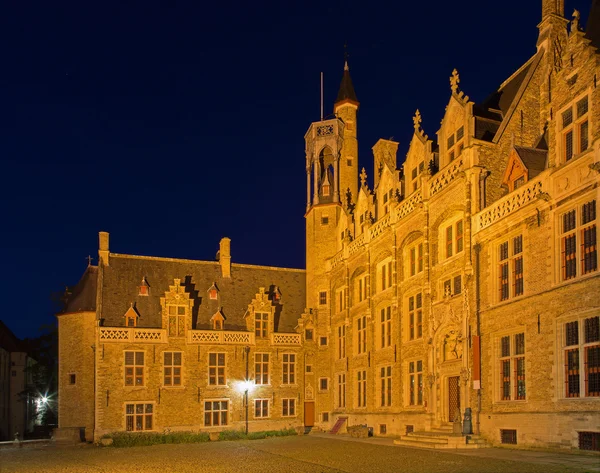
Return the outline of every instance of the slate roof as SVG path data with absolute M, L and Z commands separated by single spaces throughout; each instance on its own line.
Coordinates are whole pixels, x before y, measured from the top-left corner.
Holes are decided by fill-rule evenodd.
M 102 310 L 103 325 L 108 326 L 124 326 L 123 316 L 133 302 L 139 315 L 138 327 L 161 327 L 161 307 L 160 300 L 174 283 L 174 279 L 180 279 L 186 290 L 195 301 L 192 313 L 193 326 L 197 329 L 211 329 L 210 319 L 220 309 L 225 318 L 224 330 L 246 330 L 245 313 L 262 286 L 272 299 L 277 286 L 282 295 L 280 301 L 276 303 L 275 330 L 281 332 L 293 332 L 305 307 L 305 270 L 231 264 L 231 278 L 222 278 L 220 262 L 213 262 L 110 254 L 109 265 L 103 268 Z M 138 289 L 143 277 L 150 287 L 148 296 L 139 296 Z M 214 283 L 218 289 L 218 300 L 210 300 L 207 291 Z
M 547 150 L 538 149 L 518 146 L 513 146 L 523 163 L 528 168 L 528 178 L 532 179 L 546 169 L 547 165 Z
M 350 75 L 349 70 L 348 64 L 346 63 L 344 68 L 344 72 L 336 100 L 336 104 L 337 103 L 347 100 L 358 103 L 358 101 L 353 85 Z
M 68 289 L 68 295 L 65 307 L 61 313 L 68 313 L 86 311 L 96 311 L 97 282 L 98 276 L 98 267 L 96 266 L 89 265 L 77 285 Z
M 593 0 L 587 23 L 586 28 L 585 36 L 590 39 L 593 46 L 600 49 L 600 0 Z

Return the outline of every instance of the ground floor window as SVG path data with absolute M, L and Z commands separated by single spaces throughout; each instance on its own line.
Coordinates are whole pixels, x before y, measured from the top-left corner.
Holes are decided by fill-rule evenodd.
M 296 399 L 292 398 L 288 399 L 282 399 L 282 416 L 285 417 L 292 417 L 296 415 L 295 405 Z
M 126 406 L 126 431 L 138 431 L 153 430 L 153 404 L 149 403 L 128 403 Z
M 269 400 L 267 399 L 256 399 L 255 402 L 255 413 L 254 417 L 257 418 L 265 418 L 269 417 Z
M 205 426 L 223 426 L 228 424 L 228 400 L 210 400 L 204 402 L 204 408 Z

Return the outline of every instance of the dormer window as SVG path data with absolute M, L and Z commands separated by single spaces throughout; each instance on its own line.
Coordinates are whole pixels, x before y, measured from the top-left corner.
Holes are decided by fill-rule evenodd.
M 218 288 L 217 288 L 215 283 L 213 283 L 213 284 L 208 290 L 209 299 L 212 300 L 217 300 L 218 298 Z
M 222 330 L 223 328 L 223 324 L 221 320 L 214 320 L 214 330 Z
M 258 338 L 266 338 L 268 333 L 268 313 L 260 313 L 256 312 L 255 315 L 255 336 Z
M 137 320 L 139 315 L 134 307 L 132 302 L 130 307 L 124 315 L 125 322 L 125 326 L 128 327 L 136 327 L 137 325 Z
M 278 287 L 279 286 L 275 286 L 273 293 L 273 301 L 278 302 L 282 301 L 281 300 L 281 293 Z
M 463 137 L 464 139 L 464 126 L 461 126 L 456 132 L 450 135 L 447 139 L 447 148 L 448 158 L 449 162 L 453 161 L 455 158 L 461 155 L 464 148 Z
M 149 294 L 149 285 L 147 282 L 145 277 L 143 277 L 141 283 L 139 287 L 138 295 L 143 296 L 148 296 Z

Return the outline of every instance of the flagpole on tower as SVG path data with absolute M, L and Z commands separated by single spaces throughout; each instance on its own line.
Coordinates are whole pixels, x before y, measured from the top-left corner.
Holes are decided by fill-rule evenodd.
M 321 72 L 321 77 L 320 75 L 321 80 L 320 87 L 321 87 L 320 104 L 320 120 L 323 121 L 323 72 Z

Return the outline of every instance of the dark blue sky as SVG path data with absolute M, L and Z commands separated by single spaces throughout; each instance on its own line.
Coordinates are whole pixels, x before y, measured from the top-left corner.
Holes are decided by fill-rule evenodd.
M 41 2 L 23 0 L 4 3 L 0 70 L 0 133 L 2 229 L 0 236 L 4 321 L 19 337 L 36 336 L 39 325 L 53 321 L 51 294 L 77 282 L 85 268 L 87 254 L 97 257 L 97 231 L 110 231 L 113 252 L 213 260 L 221 236 L 232 237 L 233 262 L 304 267 L 305 180 L 303 136 L 311 121 L 319 120 L 319 73 L 325 73 L 325 112 L 330 113 L 342 73 L 344 41 L 348 42 L 351 72 L 361 106 L 358 121 L 360 165 L 372 170 L 371 148 L 379 137 L 400 140 L 399 163 L 403 161 L 412 132 L 412 117 L 416 108 L 422 111 L 424 129 L 431 137 L 436 133 L 450 94 L 448 77 L 455 66 L 461 75 L 461 89 L 474 100 L 483 99 L 535 52 L 541 0 L 490 2 L 468 0 L 453 2 L 379 2 L 375 1 L 281 2 Z M 590 2 L 567 1 L 567 15 L 577 6 L 585 23 Z

